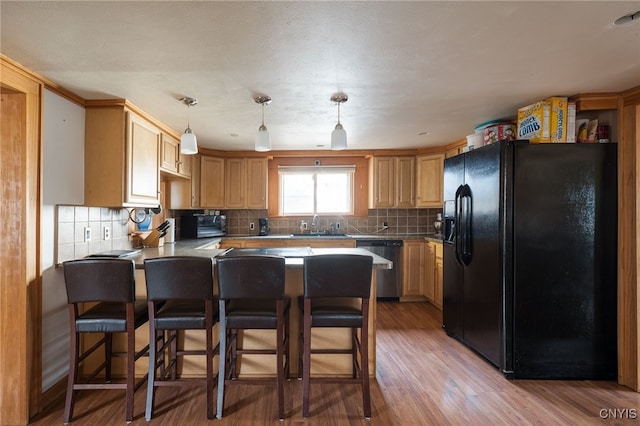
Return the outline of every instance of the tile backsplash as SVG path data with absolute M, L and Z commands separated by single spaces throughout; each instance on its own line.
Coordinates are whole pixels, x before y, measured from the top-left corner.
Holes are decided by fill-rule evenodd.
M 370 234 L 375 233 L 381 235 L 410 235 L 431 233 L 435 232 L 433 225 L 436 220 L 437 213 L 441 213 L 442 209 L 369 209 L 367 218 L 354 218 L 337 215 L 320 215 L 318 229 L 322 231 L 330 228 L 331 224 L 340 224 L 340 229 L 336 232 L 352 234 Z M 226 215 L 227 219 L 227 235 L 232 236 L 258 235 L 258 218 L 267 217 L 267 210 L 224 210 L 219 213 Z M 269 218 L 270 234 L 275 235 L 299 232 L 301 219 L 307 222 L 309 230 L 311 226 L 312 216 L 302 216 L 295 218 Z M 175 211 L 174 214 L 178 216 L 186 211 Z M 205 214 L 214 214 L 214 211 L 204 210 Z M 388 228 L 384 231 L 383 226 L 386 221 Z M 254 223 L 254 230 L 250 229 L 250 223 Z
M 125 208 L 120 209 L 78 206 L 70 206 L 58 205 L 56 211 L 56 263 L 61 263 L 65 261 L 84 257 L 88 255 L 115 249 L 129 249 L 133 246 L 129 239 L 129 211 Z M 109 239 L 104 239 L 104 227 L 109 227 L 110 233 Z M 86 229 L 90 229 L 91 237 L 89 241 L 85 240 Z

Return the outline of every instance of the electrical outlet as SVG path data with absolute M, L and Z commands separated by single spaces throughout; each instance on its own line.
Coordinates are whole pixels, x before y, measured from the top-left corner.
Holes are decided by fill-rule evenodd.
M 89 227 L 84 227 L 84 241 L 87 242 L 91 241 L 91 228 Z
M 340 223 L 338 221 L 336 224 L 336 230 L 339 230 L 341 227 Z
M 384 221 L 383 224 L 383 228 L 388 228 L 388 222 Z
M 110 232 L 110 227 L 108 226 L 104 226 L 103 229 L 103 239 L 106 240 L 110 240 L 111 235 Z
M 250 230 L 254 230 L 255 229 L 255 225 L 254 223 L 250 223 L 249 226 Z

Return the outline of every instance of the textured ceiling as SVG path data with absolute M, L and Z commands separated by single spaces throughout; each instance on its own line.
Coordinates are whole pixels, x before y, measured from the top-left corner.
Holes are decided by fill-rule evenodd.
M 260 107 L 252 98 L 263 93 L 274 100 L 264 110 L 274 150 L 327 149 L 338 110 L 329 99 L 333 93 L 346 92 L 350 99 L 341 108 L 341 121 L 347 131 L 349 149 L 412 148 L 446 144 L 473 132 L 474 126 L 489 120 L 514 116 L 518 107 L 548 96 L 593 92 L 619 91 L 640 85 L 640 23 L 614 28 L 612 22 L 620 16 L 640 10 L 640 1 L 538 2 L 513 1 L 323 2 L 165 1 L 161 2 L 37 1 L 1 1 L 0 52 L 86 99 L 124 98 L 180 132 L 186 127 L 187 115 L 200 145 L 211 149 L 250 150 L 261 119 Z M 189 110 L 177 100 L 184 96 L 196 97 L 200 103 Z

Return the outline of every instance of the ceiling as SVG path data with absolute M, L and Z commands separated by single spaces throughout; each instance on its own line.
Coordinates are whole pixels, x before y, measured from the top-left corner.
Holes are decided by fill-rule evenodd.
M 640 1 L 537 2 L 515 1 L 322 2 L 168 1 L 158 2 L 112 1 L 1 1 L 0 53 L 86 99 L 124 98 L 154 117 L 182 133 L 188 121 L 201 147 L 228 150 L 252 150 L 255 134 L 261 122 L 261 108 L 252 98 L 266 94 L 274 100 L 264 111 L 274 150 L 313 150 L 329 148 L 331 132 L 337 121 L 337 108 L 329 97 L 342 91 L 350 98 L 341 107 L 341 121 L 348 134 L 349 149 L 403 149 L 443 145 L 472 134 L 475 126 L 486 121 L 515 116 L 517 108 L 549 96 L 594 92 L 617 92 L 640 85 L 640 23 L 614 27 L 611 22 L 624 15 L 640 11 Z M 190 109 L 178 101 L 183 96 L 196 97 L 200 103 Z

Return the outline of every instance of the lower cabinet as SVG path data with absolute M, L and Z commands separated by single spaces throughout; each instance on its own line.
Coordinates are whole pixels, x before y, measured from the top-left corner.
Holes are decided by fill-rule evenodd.
M 432 242 L 430 241 L 425 243 L 425 280 L 424 295 L 428 301 L 438 308 L 442 309 L 443 286 L 443 244 L 438 242 Z
M 402 275 L 403 287 L 402 296 L 404 300 L 415 300 L 423 298 L 424 294 L 425 260 L 424 252 L 425 248 L 425 241 L 415 240 L 405 240 L 403 243 L 403 256 Z

